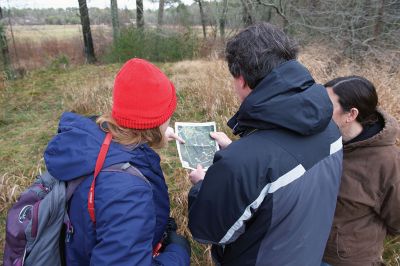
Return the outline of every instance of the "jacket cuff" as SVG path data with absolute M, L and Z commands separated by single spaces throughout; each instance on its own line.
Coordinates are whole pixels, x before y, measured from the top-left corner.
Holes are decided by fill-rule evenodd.
M 190 210 L 190 208 L 196 199 L 198 195 L 202 185 L 203 180 L 202 180 L 198 182 L 190 189 L 188 196 L 188 207 Z
M 170 243 L 172 244 L 167 245 L 165 249 L 157 258 L 157 260 L 161 260 L 162 262 L 167 261 L 174 262 L 171 264 L 166 263 L 165 265 L 190 266 L 190 256 L 186 249 L 178 244 Z M 174 259 L 171 258 L 174 257 Z

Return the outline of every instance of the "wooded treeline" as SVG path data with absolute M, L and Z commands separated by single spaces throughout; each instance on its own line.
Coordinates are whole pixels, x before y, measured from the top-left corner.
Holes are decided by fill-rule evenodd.
M 224 0 L 214 1 L 196 0 L 190 5 L 185 5 L 176 1 L 171 1 L 160 0 L 159 10 L 148 10 L 144 4 L 144 24 L 153 25 L 157 24 L 190 26 L 203 25 L 212 28 L 211 37 L 221 31 L 238 28 L 261 20 L 277 24 L 293 34 L 309 35 L 313 37 L 328 36 L 334 40 L 360 46 L 365 47 L 376 41 L 383 41 L 388 44 L 395 44 L 399 41 L 400 31 L 400 1 L 396 0 L 291 0 Z M 80 24 L 79 8 L 53 9 L 33 9 L 29 8 L 21 9 L 13 8 L 2 12 L 6 20 L 9 15 L 13 24 L 28 25 L 53 24 Z M 111 8 L 99 9 L 101 8 L 88 8 L 91 24 L 112 24 Z M 137 11 L 123 8 L 118 10 L 118 20 L 121 25 L 135 24 Z
M 131 10 L 126 8 L 118 9 L 118 0 L 110 0 L 110 8 L 88 8 L 85 0 L 78 0 L 79 8 L 53 9 L 33 9 L 29 8 L 21 9 L 3 9 L 3 18 L 0 22 L 0 35 L 6 25 L 81 24 L 87 62 L 92 62 L 96 61 L 91 42 L 90 24 L 103 24 L 112 25 L 114 41 L 120 37 L 120 28 L 158 29 L 160 30 L 174 28 L 192 32 L 200 28 L 200 36 L 207 40 L 222 40 L 246 26 L 259 21 L 270 22 L 279 26 L 296 38 L 303 44 L 310 42 L 323 42 L 332 44 L 343 51 L 348 56 L 356 58 L 369 53 L 380 54 L 376 51 L 389 50 L 400 51 L 400 0 L 394 0 L 256 0 L 194 0 L 191 5 L 186 5 L 178 0 L 150 0 L 159 4 L 158 10 L 147 9 L 142 0 L 136 0 L 137 10 Z M 3 37 L 2 51 L 5 51 Z

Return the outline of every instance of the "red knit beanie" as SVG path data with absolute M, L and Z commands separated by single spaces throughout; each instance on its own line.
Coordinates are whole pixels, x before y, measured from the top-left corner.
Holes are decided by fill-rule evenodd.
M 172 83 L 160 69 L 145 60 L 136 58 L 130 60 L 125 63 L 115 78 L 113 96 L 112 116 L 119 126 L 128 128 L 139 129 L 146 129 L 158 127 L 170 118 L 175 110 L 176 106 L 176 97 L 174 85 Z

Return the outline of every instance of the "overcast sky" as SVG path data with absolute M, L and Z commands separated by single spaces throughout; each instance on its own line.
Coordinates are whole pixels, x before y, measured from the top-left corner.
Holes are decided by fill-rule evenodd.
M 78 0 L 0 0 L 0 6 L 5 7 L 27 8 L 59 8 L 74 7 L 78 7 Z M 87 0 L 88 7 L 95 7 L 104 8 L 110 6 L 110 0 Z M 132 9 L 136 8 L 136 0 L 118 0 L 118 7 L 123 8 L 127 7 L 128 9 Z M 152 3 L 148 0 L 144 0 L 144 9 L 154 9 L 158 8 L 158 3 Z M 186 4 L 190 4 L 194 1 L 190 0 L 185 0 L 184 3 Z

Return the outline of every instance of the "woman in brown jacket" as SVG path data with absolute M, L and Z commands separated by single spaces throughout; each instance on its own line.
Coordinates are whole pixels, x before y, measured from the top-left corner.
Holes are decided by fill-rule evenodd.
M 377 108 L 378 98 L 374 85 L 364 78 L 355 76 L 337 78 L 325 84 L 334 107 L 333 118 L 342 133 L 344 147 L 343 172 L 332 229 L 327 244 L 323 260 L 330 265 L 362 266 L 382 264 L 383 243 L 387 234 L 395 235 L 400 233 L 400 151 L 396 144 L 399 129 L 396 119 Z

